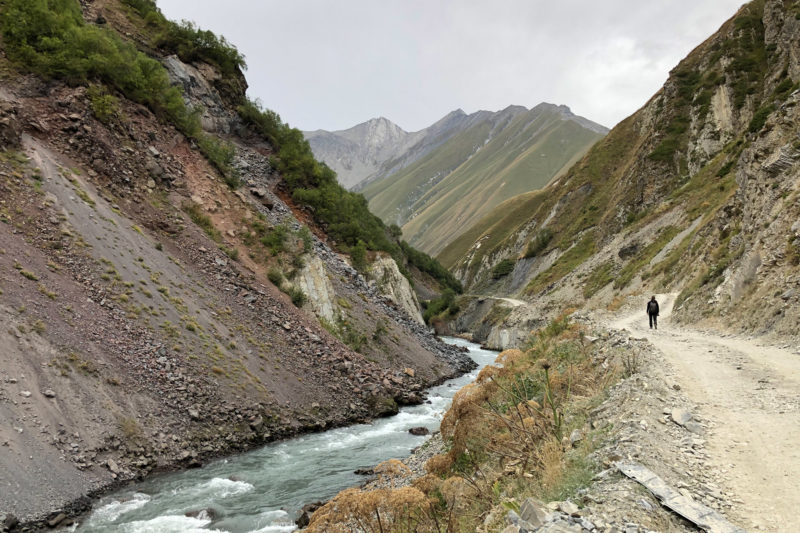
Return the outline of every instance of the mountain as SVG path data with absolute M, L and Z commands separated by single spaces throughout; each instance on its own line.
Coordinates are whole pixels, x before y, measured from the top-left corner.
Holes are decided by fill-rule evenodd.
M 797 337 L 800 231 L 797 191 L 800 153 L 796 127 L 800 119 L 800 63 L 794 51 L 800 32 L 797 3 L 753 0 L 674 68 L 664 86 L 638 111 L 620 123 L 573 166 L 542 190 L 513 197 L 494 209 L 442 250 L 438 259 L 452 269 L 472 294 L 521 298 L 532 303 L 498 315 L 503 319 L 487 320 L 492 300 L 461 301 L 462 312 L 454 328 L 483 327 L 482 335 L 498 346 L 514 345 L 525 339 L 532 327 L 568 308 L 617 306 L 638 294 L 678 292 L 674 315 L 677 320 L 748 333 Z
M 370 209 L 387 223 L 401 225 L 405 239 L 428 253 L 437 253 L 464 228 L 476 221 L 491 208 L 511 196 L 541 187 L 572 163 L 608 131 L 605 127 L 573 114 L 568 107 L 543 103 L 529 110 L 522 106 L 510 106 L 498 112 L 480 111 L 468 115 L 459 109 L 450 113 L 426 129 L 410 133 L 385 118 L 374 119 L 345 130 L 331 132 L 320 130 L 304 133 L 315 155 L 337 173 L 338 180 L 345 187 L 362 192 L 369 201 Z
M 320 130 L 304 133 L 316 157 L 327 164 L 336 172 L 340 183 L 348 189 L 375 175 L 386 161 L 394 159 L 406 151 L 420 135 L 406 132 L 386 118 L 380 117 L 355 126 L 349 129 L 331 132 Z
M 450 113 L 429 127 L 416 132 L 406 132 L 386 118 L 372 119 L 349 129 L 331 132 L 320 130 L 303 132 L 313 152 L 318 159 L 324 162 L 334 170 L 340 183 L 348 189 L 359 190 L 372 181 L 381 179 L 412 163 L 440 145 L 453 135 L 470 126 L 476 115 L 467 115 L 460 109 Z
M 435 254 L 492 208 L 514 195 L 542 187 L 573 163 L 607 131 L 604 127 L 572 114 L 568 107 L 543 103 L 529 110 L 521 106 L 512 106 L 497 112 L 480 111 L 462 118 L 458 131 L 448 130 L 449 136 L 434 149 L 382 179 L 375 179 L 360 190 L 368 199 L 372 210 L 385 221 L 401 226 L 405 238 L 413 245 L 427 252 Z
M 468 356 L 436 339 L 422 323 L 421 308 L 411 280 L 428 291 L 461 290 L 458 282 L 433 259 L 409 247 L 367 209 L 365 199 L 338 186 L 332 173 L 314 159 L 301 133 L 245 98 L 244 58 L 225 40 L 188 24 L 168 22 L 151 0 L 109 0 L 101 2 L 7 0 L 0 9 L 0 293 L 0 474 L 0 530 L 40 530 L 88 509 L 90 496 L 154 472 L 188 467 L 298 433 L 337 426 L 396 412 L 398 404 L 422 402 L 420 390 L 473 367 Z

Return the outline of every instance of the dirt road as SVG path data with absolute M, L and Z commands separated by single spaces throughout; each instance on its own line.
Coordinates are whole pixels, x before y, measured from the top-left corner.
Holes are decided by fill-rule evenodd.
M 483 299 L 490 299 L 494 300 L 503 301 L 511 305 L 511 307 L 527 306 L 531 305 L 529 303 L 521 300 L 510 298 L 489 296 L 481 295 L 467 294 L 464 296 L 468 296 Z
M 634 336 L 647 338 L 663 353 L 664 359 L 674 370 L 676 381 L 692 401 L 697 404 L 702 417 L 712 422 L 707 437 L 711 465 L 723 474 L 728 490 L 736 495 L 736 505 L 732 518 L 748 529 L 778 532 L 800 531 L 800 489 L 797 484 L 800 477 L 800 355 L 795 350 L 764 346 L 742 338 L 718 336 L 673 325 L 670 319 L 675 294 L 658 296 L 661 305 L 660 330 L 649 330 L 643 302 L 641 311 L 613 322 L 611 327 L 628 329 Z

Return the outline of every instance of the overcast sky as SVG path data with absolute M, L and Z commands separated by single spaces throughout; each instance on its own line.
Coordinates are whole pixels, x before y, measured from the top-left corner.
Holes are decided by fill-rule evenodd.
M 303 129 L 343 129 L 382 115 L 409 131 L 422 129 L 458 107 L 469 113 L 480 109 L 497 110 L 513 104 L 531 107 L 543 101 L 568 105 L 573 112 L 610 127 L 642 106 L 662 86 L 670 69 L 736 12 L 741 0 L 253 0 L 157 0 L 166 17 L 176 20 L 188 19 L 225 36 L 246 56 L 250 98 L 257 98 L 293 126 Z

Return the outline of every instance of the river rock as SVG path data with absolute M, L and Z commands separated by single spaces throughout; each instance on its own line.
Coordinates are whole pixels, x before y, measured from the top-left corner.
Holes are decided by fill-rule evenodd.
M 579 508 L 571 501 L 567 500 L 559 503 L 558 506 L 558 510 L 566 514 L 575 516 L 579 512 Z
M 57 526 L 66 519 L 66 515 L 63 513 L 58 513 L 58 514 L 48 521 L 47 523 L 49 527 L 53 528 Z
M 408 430 L 410 434 L 417 436 L 422 436 L 430 434 L 428 428 L 424 427 L 415 427 Z
M 260 415 L 255 418 L 251 420 L 249 424 L 251 429 L 255 432 L 259 432 L 263 429 L 264 423 L 263 416 L 262 418 Z
M 310 518 L 313 513 L 326 503 L 319 501 L 304 505 L 301 512 L 300 516 L 295 522 L 298 527 L 302 529 L 306 527 L 310 522 Z
M 543 525 L 547 519 L 549 513 L 546 512 L 546 508 L 542 503 L 537 501 L 532 498 L 529 498 L 524 501 L 520 507 L 520 517 L 527 523 L 535 527 L 539 527 Z
M 677 408 L 672 410 L 671 417 L 674 422 L 679 425 L 684 426 L 692 419 L 692 415 L 688 411 L 684 409 L 679 409 Z
M 186 512 L 185 516 L 194 518 L 203 519 L 214 521 L 218 518 L 218 513 L 212 508 L 206 508 L 204 509 Z
M 10 531 L 14 529 L 19 525 L 19 521 L 17 517 L 10 513 L 6 514 L 5 518 L 2 523 L 2 524 L 6 530 Z
M 110 458 L 106 461 L 107 466 L 109 470 L 110 471 L 115 474 L 119 474 L 121 470 L 120 470 L 119 466 L 114 459 Z

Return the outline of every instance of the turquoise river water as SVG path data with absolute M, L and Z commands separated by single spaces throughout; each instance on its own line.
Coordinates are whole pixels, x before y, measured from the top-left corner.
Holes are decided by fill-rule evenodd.
M 238 533 L 275 533 L 295 531 L 294 520 L 300 508 L 307 503 L 330 498 L 344 488 L 360 485 L 364 478 L 353 473 L 355 469 L 371 467 L 390 458 L 403 458 L 428 438 L 407 433 L 410 428 L 424 426 L 433 431 L 438 429 L 441 418 L 456 391 L 474 379 L 480 369 L 494 361 L 497 353 L 481 349 L 478 345 L 456 338 L 445 338 L 448 343 L 467 347 L 470 355 L 479 366 L 472 372 L 428 390 L 429 403 L 402 408 L 397 415 L 375 421 L 303 436 L 271 444 L 244 454 L 213 462 L 201 468 L 156 477 L 104 498 L 97 503 L 91 515 L 72 531 L 80 533 L 179 533 L 201 532 Z

